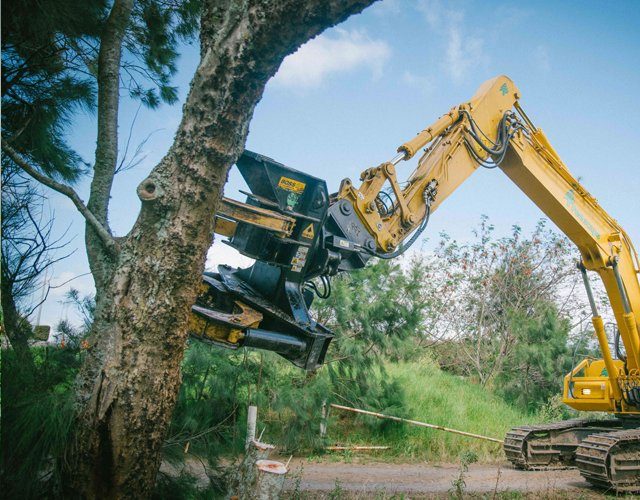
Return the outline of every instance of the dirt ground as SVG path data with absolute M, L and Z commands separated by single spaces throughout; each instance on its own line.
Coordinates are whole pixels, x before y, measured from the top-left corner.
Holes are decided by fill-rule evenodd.
M 395 495 L 404 498 L 438 498 L 455 492 L 454 482 L 460 476 L 460 466 L 455 464 L 417 464 L 312 462 L 293 459 L 286 487 L 290 494 L 295 491 L 310 494 L 314 497 L 350 498 L 383 498 Z M 507 492 L 515 492 L 508 497 L 544 498 L 600 498 L 604 496 L 600 491 L 591 488 L 575 469 L 551 471 L 520 471 L 506 464 L 472 464 L 464 477 L 464 495 L 489 498 L 504 497 Z

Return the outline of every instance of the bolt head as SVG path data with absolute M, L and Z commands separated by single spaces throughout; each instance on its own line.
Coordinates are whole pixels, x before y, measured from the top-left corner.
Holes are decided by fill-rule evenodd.
M 340 204 L 340 210 L 343 215 L 349 215 L 352 213 L 353 209 L 352 205 L 346 200 L 343 200 Z

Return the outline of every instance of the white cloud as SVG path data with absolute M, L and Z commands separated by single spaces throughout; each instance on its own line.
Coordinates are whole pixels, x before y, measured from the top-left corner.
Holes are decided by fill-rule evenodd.
M 483 51 L 483 47 L 484 43 L 483 39 L 469 36 L 464 37 L 460 25 L 454 24 L 449 27 L 449 35 L 446 53 L 447 69 L 454 82 L 459 83 L 470 73 L 472 69 L 482 64 L 485 57 Z
M 374 78 L 381 77 L 384 65 L 391 55 L 391 49 L 385 41 L 371 39 L 363 31 L 353 30 L 336 29 L 333 36 L 324 34 L 305 44 L 294 53 L 286 58 L 274 78 L 274 82 L 280 86 L 304 88 L 318 87 L 326 78 L 333 74 L 348 72 L 358 69 L 364 69 L 369 70 Z
M 424 93 L 429 93 L 433 91 L 436 86 L 432 77 L 419 75 L 412 72 L 413 71 L 406 70 L 402 76 L 402 81 L 407 85 L 411 87 L 419 90 Z
M 547 47 L 543 45 L 538 45 L 534 51 L 533 56 L 535 63 L 539 70 L 544 73 L 548 73 L 551 69 L 551 65 L 550 56 Z
M 526 19 L 530 18 L 536 12 L 528 6 L 518 6 L 507 4 L 499 6 L 495 11 L 495 17 L 496 19 L 493 31 L 494 34 L 498 35 L 508 30 L 516 29 L 522 25 Z
M 422 13 L 429 27 L 433 30 L 435 35 L 444 36 L 446 45 L 443 68 L 449 75 L 454 82 L 459 83 L 476 68 L 487 64 L 488 58 L 484 51 L 484 38 L 472 35 L 464 26 L 465 15 L 464 8 L 452 8 L 449 3 L 445 6 L 440 0 L 420 0 L 417 5 L 417 9 Z M 456 1 L 453 5 L 459 5 Z
M 247 267 L 253 264 L 254 260 L 241 254 L 233 248 L 217 239 L 207 253 L 207 257 L 205 265 L 205 269 L 209 271 L 217 271 L 217 266 L 221 264 L 226 264 L 233 267 Z
M 417 4 L 417 9 L 421 12 L 431 29 L 438 29 L 443 17 L 445 10 L 440 0 L 419 0 Z

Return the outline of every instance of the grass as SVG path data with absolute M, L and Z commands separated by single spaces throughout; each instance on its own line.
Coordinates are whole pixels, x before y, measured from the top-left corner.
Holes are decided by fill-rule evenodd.
M 487 389 L 464 378 L 443 372 L 433 361 L 426 359 L 418 362 L 395 364 L 387 366 L 388 375 L 399 381 L 406 392 L 405 404 L 402 417 L 495 438 L 502 439 L 511 427 L 541 420 L 526 414 L 511 406 Z M 329 430 L 331 440 L 346 444 L 366 444 L 391 446 L 385 454 L 371 455 L 377 458 L 443 462 L 456 461 L 466 452 L 474 452 L 482 462 L 502 459 L 503 455 L 500 444 L 466 437 L 446 432 L 387 421 L 381 421 L 373 417 L 357 416 L 333 410 L 334 419 Z M 373 411 L 378 408 L 366 408 Z

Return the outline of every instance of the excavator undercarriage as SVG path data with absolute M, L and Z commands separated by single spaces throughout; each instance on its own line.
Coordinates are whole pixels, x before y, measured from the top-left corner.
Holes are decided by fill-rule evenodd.
M 624 492 L 640 492 L 640 421 L 630 419 L 618 419 L 598 420 L 574 419 L 554 423 L 517 427 L 507 433 L 504 443 L 504 451 L 507 458 L 515 467 L 526 470 L 553 470 L 573 467 L 577 467 L 584 478 L 594 485 L 609 490 Z
M 583 477 L 595 486 L 610 490 L 622 492 L 640 492 L 640 421 L 629 419 L 614 419 L 600 420 L 574 419 L 555 423 L 516 427 L 507 433 L 504 443 L 504 451 L 507 458 L 515 467 L 526 470 L 554 470 L 566 468 L 577 467 Z
M 581 442 L 591 434 L 605 432 L 623 428 L 622 422 L 616 419 L 602 420 L 574 419 L 552 423 L 517 427 L 512 429 L 507 433 L 504 443 L 504 449 L 506 457 L 518 468 L 529 470 L 555 469 L 575 466 L 575 457 L 576 451 Z
M 586 439 L 582 441 L 576 452 L 576 464 L 582 476 L 594 485 L 611 491 L 636 493 L 640 492 L 640 428 L 635 428 L 589 435 Z

